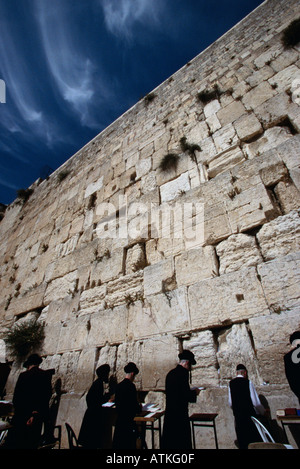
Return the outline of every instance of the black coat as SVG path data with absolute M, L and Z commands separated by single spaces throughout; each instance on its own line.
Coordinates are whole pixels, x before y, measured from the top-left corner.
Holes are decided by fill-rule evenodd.
M 115 401 L 117 413 L 117 417 L 113 441 L 113 449 L 136 449 L 136 426 L 134 420 L 134 418 L 141 408 L 138 402 L 136 388 L 134 384 L 128 379 L 126 378 L 116 386 Z
M 189 371 L 180 365 L 179 365 L 167 374 L 165 386 L 166 396 L 166 404 L 162 440 L 162 449 L 192 449 L 191 433 L 188 409 L 189 402 L 196 402 L 197 395 L 195 390 L 191 390 L 189 384 Z
M 298 347 L 294 349 L 287 353 L 284 357 L 284 361 L 286 377 L 291 389 L 298 399 L 300 404 L 300 362 L 297 361 L 300 360 L 300 344 Z M 292 355 L 294 358 L 293 360 Z
M 247 449 L 249 444 L 255 442 L 260 442 L 261 438 L 250 416 L 257 416 L 255 409 L 252 402 L 250 391 L 249 380 L 246 378 L 240 377 L 236 377 L 229 382 L 232 404 L 232 408 L 235 419 L 235 427 L 239 449 Z
M 39 445 L 42 427 L 43 423 L 49 422 L 49 402 L 52 394 L 51 377 L 50 373 L 35 366 L 32 368 L 20 374 L 15 387 L 13 398 L 14 411 L 13 424 L 13 428 L 9 433 L 8 445 L 15 448 L 35 448 Z M 26 425 L 27 421 L 34 415 L 34 422 L 32 426 Z
M 86 397 L 87 409 L 84 415 L 78 438 L 79 444 L 87 448 L 92 449 L 103 448 L 105 435 L 106 424 L 107 416 L 106 409 L 101 406 L 108 400 L 108 395 L 104 394 L 104 387 L 102 379 L 98 378 L 93 383 L 88 392 Z

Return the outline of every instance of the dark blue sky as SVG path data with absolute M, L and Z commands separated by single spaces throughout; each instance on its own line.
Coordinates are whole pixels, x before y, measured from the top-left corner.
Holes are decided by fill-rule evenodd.
M 207 47 L 264 1 L 262 0 L 0 0 L 0 78 L 5 84 L 5 102 L 0 102 L 0 203 L 9 204 L 16 198 L 16 191 L 29 186 L 49 169 L 55 170 L 101 131 L 148 93 Z

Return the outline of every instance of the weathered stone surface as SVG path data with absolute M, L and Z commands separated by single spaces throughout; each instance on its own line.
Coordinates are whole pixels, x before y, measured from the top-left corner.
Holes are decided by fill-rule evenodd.
M 185 285 L 190 285 L 206 278 L 212 278 L 218 274 L 218 266 L 214 248 L 211 246 L 207 246 L 199 249 L 192 249 L 178 256 L 176 256 L 175 261 L 176 281 L 178 286 Z
M 149 296 L 144 303 L 138 302 L 130 305 L 129 310 L 128 334 L 130 338 L 137 339 L 143 337 L 151 336 L 159 333 L 176 332 L 190 329 L 190 323 L 186 289 L 183 287 L 155 295 Z M 176 315 L 172 314 L 176 310 Z
M 172 200 L 180 195 L 181 192 L 185 192 L 190 190 L 190 184 L 189 180 L 188 173 L 185 173 L 180 176 L 176 179 L 165 184 L 161 186 L 160 190 L 161 192 L 161 198 L 162 202 L 166 202 Z
M 172 259 L 168 259 L 147 267 L 144 270 L 144 290 L 145 296 L 151 295 L 156 293 L 160 293 L 166 289 L 168 284 L 173 284 L 175 281 L 175 273 L 174 264 Z
M 258 266 L 258 273 L 260 276 L 263 289 L 266 300 L 270 308 L 275 312 L 285 311 L 300 304 L 299 295 L 300 284 L 299 280 L 300 274 L 299 266 L 300 260 L 300 253 L 298 252 L 279 258 L 276 260 L 265 263 Z
M 289 336 L 295 331 L 300 329 L 300 321 L 299 317 L 300 309 L 297 307 L 290 311 L 253 318 L 249 319 L 249 325 L 252 335 L 256 352 L 257 364 L 259 368 L 262 381 L 272 384 L 286 384 L 286 379 L 285 374 L 283 357 L 290 349 Z
M 243 234 L 236 234 L 231 236 L 227 239 L 221 242 L 216 246 L 216 250 L 219 260 L 220 265 L 219 270 L 220 274 L 232 272 L 245 267 L 255 266 L 264 261 L 259 250 L 254 236 Z
M 263 226 L 257 234 L 257 238 L 262 255 L 265 261 L 273 260 L 277 258 L 300 250 L 300 219 L 298 211 L 292 211 L 287 215 L 279 217 Z
M 193 333 L 190 338 L 183 340 L 183 348 L 190 350 L 194 353 L 196 364 L 193 368 L 192 375 L 192 380 L 193 386 L 218 386 L 219 382 L 218 369 L 218 365 L 216 353 L 216 346 L 213 334 L 211 331 L 202 331 L 204 332 Z
M 188 292 L 188 296 L 192 328 L 207 328 L 215 326 L 219 326 L 254 316 L 268 313 L 268 308 L 261 285 L 257 277 L 255 267 L 247 269 L 243 269 L 237 272 L 233 272 L 216 278 L 199 282 L 189 287 Z

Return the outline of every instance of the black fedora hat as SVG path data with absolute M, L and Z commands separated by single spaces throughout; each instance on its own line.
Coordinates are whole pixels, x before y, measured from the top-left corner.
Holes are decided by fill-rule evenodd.
M 195 365 L 196 363 L 194 356 L 194 354 L 189 350 L 183 350 L 178 356 L 180 360 L 187 360 L 189 361 L 191 365 Z
M 130 373 L 134 372 L 132 373 L 137 374 L 139 373 L 139 370 L 135 364 L 136 363 L 130 362 L 124 367 L 125 374 L 126 373 Z

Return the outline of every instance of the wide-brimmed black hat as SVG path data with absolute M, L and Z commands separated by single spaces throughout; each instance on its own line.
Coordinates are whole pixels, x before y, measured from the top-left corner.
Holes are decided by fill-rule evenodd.
M 239 370 L 246 370 L 247 371 L 246 367 L 242 364 L 238 364 L 236 368 L 237 372 Z
M 140 373 L 139 372 L 139 370 L 135 364 L 136 363 L 130 362 L 124 367 L 125 374 L 126 373 L 132 373 L 132 372 L 136 374 Z
M 34 353 L 35 354 L 31 354 L 24 363 L 23 366 L 23 367 L 27 368 L 32 365 L 38 365 L 42 363 L 43 359 L 38 354 Z
M 187 360 L 189 361 L 191 365 L 195 365 L 196 363 L 194 356 L 194 354 L 189 350 L 183 350 L 178 356 L 180 360 Z

